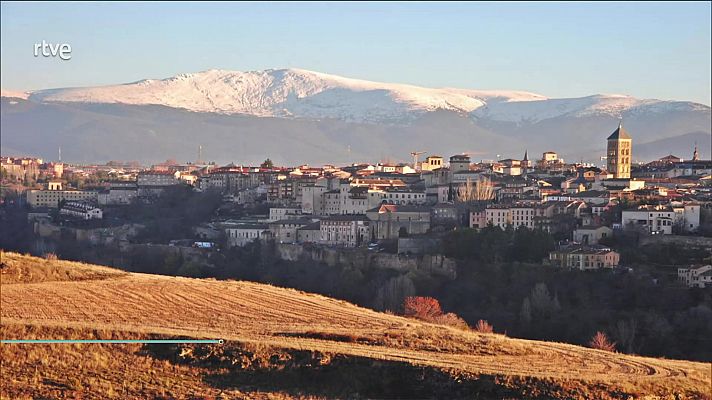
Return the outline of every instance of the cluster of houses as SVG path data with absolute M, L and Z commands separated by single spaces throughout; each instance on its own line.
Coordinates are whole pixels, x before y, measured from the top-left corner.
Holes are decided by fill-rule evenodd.
M 2 172 L 4 181 L 22 183 L 32 181 L 36 181 L 40 179 L 55 178 L 61 178 L 64 171 L 64 164 L 60 162 L 44 162 L 42 158 L 22 157 L 14 157 L 2 156 L 0 159 L 0 168 Z
M 321 166 L 275 167 L 270 162 L 257 167 L 192 163 L 183 165 L 168 163 L 132 172 L 130 179 L 107 180 L 96 190 L 67 189 L 56 179 L 49 180 L 44 190 L 27 190 L 27 202 L 32 208 L 62 206 L 62 213 L 84 219 L 101 218 L 100 208 L 130 204 L 137 201 L 150 201 L 170 187 L 185 185 L 200 191 L 221 193 L 225 203 L 248 207 L 255 204 L 269 204 L 269 215 L 249 215 L 236 219 L 215 220 L 196 228 L 199 237 L 205 239 L 224 238 L 227 246 L 242 246 L 254 240 L 272 239 L 278 242 L 350 247 L 364 246 L 368 243 L 418 237 L 428 239 L 459 227 L 481 229 L 490 226 L 536 229 L 568 235 L 574 244 L 551 253 L 549 263 L 561 267 L 583 269 L 609 268 L 619 264 L 619 254 L 599 243 L 619 230 L 632 230 L 647 235 L 697 232 L 703 211 L 711 206 L 712 162 L 697 160 L 696 149 L 692 162 L 669 157 L 641 166 L 632 165 L 632 138 L 620 124 L 607 140 L 606 169 L 580 163 L 568 164 L 553 151 L 544 152 L 539 160 L 530 160 L 526 150 L 523 158 L 473 162 L 468 154 L 458 154 L 447 158 L 433 155 L 412 164 L 355 164 L 347 166 Z M 610 211 L 631 203 L 615 216 Z

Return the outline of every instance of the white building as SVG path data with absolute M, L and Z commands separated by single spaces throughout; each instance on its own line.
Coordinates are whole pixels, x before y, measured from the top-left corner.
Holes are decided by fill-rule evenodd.
M 681 227 L 683 231 L 690 232 L 694 232 L 699 228 L 700 222 L 700 205 L 695 203 L 688 203 L 686 204 L 673 204 L 672 208 L 675 213 L 675 224 Z
M 300 207 L 272 207 L 269 211 L 269 215 L 268 222 L 273 222 L 281 220 L 290 219 L 294 219 L 301 218 L 302 211 Z
M 601 239 L 611 237 L 613 232 L 611 228 L 604 226 L 582 226 L 573 231 L 573 241 L 579 243 L 583 244 L 588 245 L 598 244 Z
M 503 229 L 511 224 L 511 213 L 509 207 L 496 207 L 494 206 L 486 208 L 485 213 L 485 224 L 491 223 L 492 225 L 497 226 Z
M 302 188 L 301 207 L 302 213 L 312 215 L 324 215 L 324 194 L 328 190 L 326 186 L 307 185 Z
M 65 203 L 59 211 L 59 213 L 63 215 L 67 215 L 81 219 L 85 220 L 98 219 L 103 219 L 103 213 L 101 209 L 92 205 L 84 203 L 71 201 Z
M 27 190 L 26 195 L 27 203 L 33 208 L 43 207 L 58 208 L 61 201 L 96 202 L 98 199 L 98 192 L 94 191 L 83 191 L 72 189 L 63 189 L 62 182 L 49 182 L 48 189 L 38 190 Z
M 549 261 L 553 266 L 563 268 L 583 270 L 590 270 L 606 268 L 616 268 L 619 264 L 620 258 L 620 254 L 608 248 L 600 246 L 573 246 L 568 248 L 552 251 L 549 255 Z
M 340 190 L 336 189 L 334 190 L 329 190 L 323 194 L 324 214 L 327 215 L 336 215 L 341 214 L 341 205 Z
M 177 172 L 148 170 L 139 172 L 137 179 L 138 192 L 139 196 L 159 196 L 166 188 L 181 184 L 181 180 L 179 178 L 181 172 Z
M 241 247 L 253 241 L 261 239 L 264 233 L 270 230 L 266 224 L 246 224 L 236 227 L 226 228 L 225 231 L 228 247 Z
M 391 188 L 388 188 L 369 190 L 368 197 L 368 209 L 374 208 L 382 204 L 411 205 L 423 205 L 427 203 L 427 197 L 425 189 L 420 189 L 400 188 L 395 187 Z
M 703 288 L 712 286 L 712 265 L 706 265 L 695 268 L 678 268 L 678 277 L 683 283 L 689 287 L 694 287 Z
M 522 226 L 530 229 L 534 229 L 534 218 L 536 215 L 536 210 L 534 206 L 535 205 L 517 204 L 510 207 L 510 218 L 512 226 L 516 229 Z
M 342 184 L 340 188 L 340 194 L 339 192 L 340 202 L 339 213 L 343 215 L 363 215 L 368 208 L 369 210 L 369 188 L 365 186 L 352 186 L 348 184 Z
M 700 207 L 696 204 L 688 204 L 673 207 L 668 205 L 662 206 L 655 206 L 645 205 L 633 210 L 624 210 L 622 213 L 622 223 L 623 229 L 630 230 L 641 230 L 648 233 L 669 234 L 673 234 L 673 227 L 677 226 L 684 231 L 694 231 L 699 227 L 700 215 Z

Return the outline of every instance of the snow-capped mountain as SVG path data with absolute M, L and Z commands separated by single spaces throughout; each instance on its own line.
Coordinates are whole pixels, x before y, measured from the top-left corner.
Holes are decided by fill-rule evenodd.
M 56 102 L 110 103 L 141 105 L 153 104 L 185 109 L 192 111 L 261 116 L 310 118 L 317 119 L 327 118 L 364 122 L 405 121 L 425 112 L 441 109 L 468 113 L 490 103 L 494 104 L 511 101 L 542 100 L 546 98 L 532 93 L 512 91 L 484 91 L 453 89 L 433 89 L 401 84 L 382 83 L 353 79 L 298 69 L 282 69 L 248 72 L 213 70 L 181 75 L 161 80 L 144 80 L 133 83 L 111 86 L 44 90 L 33 93 L 30 98 L 35 101 Z
M 622 95 L 597 95 L 579 98 L 551 99 L 541 95 L 522 91 L 493 91 L 447 88 L 435 89 L 402 84 L 372 82 L 298 69 L 281 69 L 247 72 L 216 70 L 185 74 L 161 80 L 150 79 L 128 84 L 97 87 L 42 90 L 31 94 L 30 100 L 47 102 L 113 103 L 137 105 L 160 105 L 200 112 L 231 114 L 243 114 L 265 117 L 288 117 L 314 119 L 335 119 L 354 122 L 397 123 L 412 121 L 428 111 L 445 110 L 471 114 L 473 118 L 520 123 L 530 123 L 566 115 L 580 116 L 605 115 L 620 117 L 628 111 L 645 112 L 663 112 L 672 108 L 691 110 L 710 108 L 696 103 L 638 99 Z
M 600 94 L 579 98 L 548 99 L 544 101 L 527 101 L 487 104 L 473 112 L 473 117 L 499 121 L 520 123 L 534 123 L 548 119 L 566 116 L 576 117 L 609 116 L 620 118 L 627 114 L 634 113 L 663 113 L 669 111 L 702 111 L 711 109 L 704 105 L 690 102 L 668 101 L 649 99 L 637 99 L 631 96 L 619 95 L 604 95 Z
M 639 99 L 622 95 L 596 95 L 578 98 L 554 99 L 523 91 L 494 91 L 448 88 L 434 89 L 402 84 L 372 82 L 295 69 L 245 72 L 215 70 L 112 86 L 42 90 L 28 93 L 2 91 L 2 151 L 38 155 L 51 160 L 60 145 L 66 157 L 82 161 L 102 161 L 117 159 L 153 162 L 171 158 L 192 160 L 198 143 L 215 161 L 259 163 L 266 157 L 285 164 L 314 163 L 334 163 L 384 159 L 407 161 L 411 150 L 423 150 L 444 156 L 468 151 L 476 159 L 492 159 L 499 155 L 516 158 L 528 149 L 530 154 L 554 149 L 568 159 L 598 162 L 605 151 L 605 139 L 617 126 L 621 118 L 634 140 L 634 159 L 644 161 L 672 153 L 689 159 L 695 143 L 699 143 L 701 156 L 710 157 L 710 107 L 692 102 Z

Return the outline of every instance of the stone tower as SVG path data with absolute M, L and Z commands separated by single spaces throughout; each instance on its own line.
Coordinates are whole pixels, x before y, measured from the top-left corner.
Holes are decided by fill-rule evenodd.
M 692 161 L 697 161 L 699 160 L 699 156 L 698 151 L 697 144 L 695 141 L 695 145 L 693 155 Z
M 608 171 L 615 179 L 630 179 L 630 172 L 632 148 L 632 139 L 624 129 L 621 122 L 618 127 L 607 139 L 607 167 Z

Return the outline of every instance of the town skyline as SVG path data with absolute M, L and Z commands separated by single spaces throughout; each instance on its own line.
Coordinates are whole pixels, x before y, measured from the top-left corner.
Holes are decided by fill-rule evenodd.
M 707 399 L 712 379 L 712 65 L 712 2 L 472 2 L 156 1 L 28 2 L 1 0 L 0 5 L 0 315 L 1 398 L 212 399 L 592 399 Z

